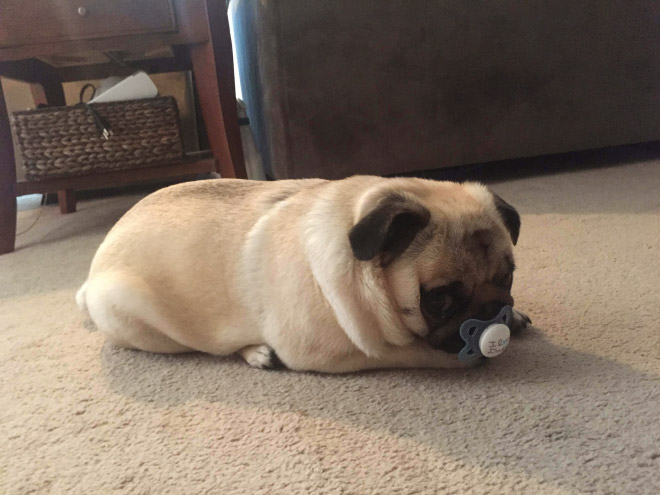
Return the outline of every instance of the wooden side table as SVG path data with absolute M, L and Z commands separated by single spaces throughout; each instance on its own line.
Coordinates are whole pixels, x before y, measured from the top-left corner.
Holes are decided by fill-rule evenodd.
M 232 51 L 225 0 L 74 0 L 51 0 L 37 3 L 20 0 L 1 0 L 0 5 L 0 75 L 31 83 L 36 101 L 56 105 L 64 105 L 63 82 L 108 77 L 117 67 L 113 63 L 57 68 L 43 62 L 37 57 L 89 52 L 149 51 L 165 46 L 172 47 L 173 57 L 131 62 L 132 68 L 152 73 L 192 70 L 212 154 L 211 158 L 191 159 L 174 165 L 33 182 L 16 182 L 14 151 L 6 103 L 0 85 L 0 255 L 14 250 L 16 227 L 16 196 L 23 194 L 57 192 L 61 211 L 65 213 L 75 211 L 75 189 L 117 185 L 138 181 L 217 171 L 223 178 L 246 178 L 235 97 Z

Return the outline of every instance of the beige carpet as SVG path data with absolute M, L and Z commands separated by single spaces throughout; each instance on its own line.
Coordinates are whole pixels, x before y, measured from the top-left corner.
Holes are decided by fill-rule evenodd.
M 34 228 L 20 237 L 16 253 L 0 257 L 0 395 L 0 493 L 102 494 L 106 493 L 165 494 L 386 493 L 409 494 L 659 494 L 660 482 L 660 162 L 649 162 L 509 181 L 492 186 L 523 212 L 523 229 L 517 252 L 519 270 L 514 287 L 516 300 L 538 326 L 485 367 L 469 371 L 390 371 L 341 376 L 258 371 L 235 359 L 200 355 L 162 356 L 105 347 L 98 332 L 88 333 L 74 304 L 74 294 L 104 233 L 139 197 L 132 196 L 84 201 L 75 215 L 60 216 L 55 206 L 48 206 Z M 19 230 L 29 225 L 37 210 L 20 213 Z

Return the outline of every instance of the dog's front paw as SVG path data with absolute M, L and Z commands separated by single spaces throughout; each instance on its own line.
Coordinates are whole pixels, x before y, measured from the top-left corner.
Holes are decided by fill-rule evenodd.
M 512 334 L 516 335 L 522 331 L 525 330 L 532 325 L 531 319 L 525 313 L 514 308 L 513 311 L 513 320 L 510 324 L 510 329 Z
M 286 367 L 279 358 L 276 352 L 272 348 L 267 345 L 254 345 L 252 346 L 248 346 L 240 350 L 239 353 L 250 366 L 261 369 L 282 369 Z

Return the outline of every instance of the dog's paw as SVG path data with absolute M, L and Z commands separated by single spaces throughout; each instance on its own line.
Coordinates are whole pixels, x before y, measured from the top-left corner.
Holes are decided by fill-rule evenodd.
M 531 319 L 523 312 L 513 308 L 513 320 L 510 324 L 510 329 L 512 334 L 516 335 L 530 327 L 532 324 Z
M 282 369 L 286 367 L 279 358 L 277 354 L 273 349 L 266 345 L 255 345 L 251 346 L 248 346 L 240 350 L 239 353 L 250 366 L 261 369 Z

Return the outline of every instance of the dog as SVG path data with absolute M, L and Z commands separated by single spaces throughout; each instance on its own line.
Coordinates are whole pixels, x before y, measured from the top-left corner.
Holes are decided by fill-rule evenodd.
M 226 179 L 206 180 L 170 186 L 147 196 L 126 213 L 110 231 L 93 258 L 88 278 L 76 295 L 77 302 L 111 344 L 158 353 L 204 352 L 219 355 L 239 354 L 252 366 L 265 369 L 283 367 L 293 370 L 339 373 L 378 368 L 452 368 L 466 366 L 456 357 L 462 346 L 457 330 L 466 318 L 490 319 L 505 305 L 514 305 L 511 290 L 515 265 L 512 251 L 520 232 L 520 217 L 513 207 L 479 183 L 459 183 L 410 178 L 353 177 L 336 181 L 309 179 L 266 182 Z M 512 331 L 526 327 L 531 321 L 522 313 L 515 310 Z

